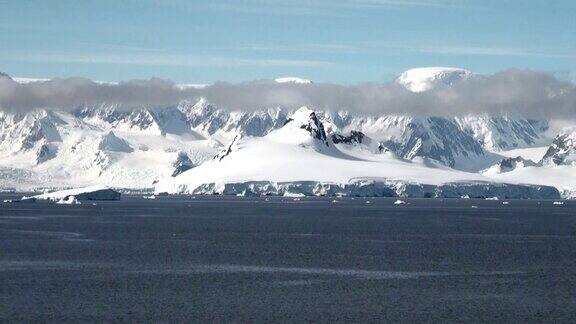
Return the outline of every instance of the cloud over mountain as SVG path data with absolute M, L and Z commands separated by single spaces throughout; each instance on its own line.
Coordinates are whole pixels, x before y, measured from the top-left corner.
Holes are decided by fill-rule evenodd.
M 0 108 L 10 111 L 24 111 L 37 108 L 44 108 L 68 110 L 105 103 L 114 104 L 127 109 L 173 105 L 182 100 L 204 97 L 210 102 L 222 108 L 237 110 L 253 110 L 277 106 L 289 108 L 295 108 L 305 105 L 315 109 L 346 110 L 369 114 L 457 115 L 475 113 L 518 113 L 528 116 L 554 118 L 573 118 L 576 114 L 576 88 L 573 83 L 562 81 L 550 74 L 526 70 L 511 69 L 489 75 L 475 75 L 448 86 L 441 86 L 428 91 L 417 93 L 412 92 L 396 82 L 384 83 L 364 83 L 350 86 L 325 83 L 278 83 L 272 80 L 260 80 L 235 84 L 220 82 L 204 87 L 180 87 L 170 81 L 153 78 L 149 80 L 135 80 L 113 84 L 98 83 L 84 78 L 55 79 L 44 82 L 19 83 L 5 76 L 0 76 Z

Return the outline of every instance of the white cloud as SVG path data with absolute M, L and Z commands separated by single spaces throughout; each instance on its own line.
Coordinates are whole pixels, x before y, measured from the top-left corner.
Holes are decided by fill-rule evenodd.
M 390 114 L 407 114 L 433 116 L 484 113 L 494 114 L 519 113 L 526 116 L 573 119 L 576 114 L 576 86 L 572 83 L 559 80 L 550 74 L 524 70 L 507 70 L 493 75 L 479 76 L 462 81 L 450 87 L 444 87 L 421 93 L 414 93 L 395 83 L 376 84 L 370 83 L 347 86 L 325 83 L 300 84 L 278 83 L 271 80 L 264 80 L 234 84 L 219 82 L 203 88 L 179 88 L 172 82 L 158 79 L 129 81 L 116 84 L 99 84 L 83 78 L 57 79 L 51 81 L 21 84 L 5 77 L 0 79 L 0 106 L 7 110 L 18 111 L 37 108 L 75 109 L 82 106 L 98 105 L 104 102 L 117 104 L 127 109 L 150 106 L 160 107 L 175 104 L 181 100 L 204 97 L 221 108 L 253 110 L 269 107 L 297 108 L 304 105 L 315 109 L 346 110 L 375 115 Z
M 576 58 L 576 53 L 567 53 L 547 51 L 547 52 L 524 48 L 509 48 L 487 47 L 457 47 L 443 46 L 441 47 L 415 47 L 413 50 L 424 53 L 454 55 L 467 55 L 490 56 L 516 56 L 520 57 L 525 56 L 541 57 L 556 58 Z
M 121 52 L 115 53 L 80 53 L 58 52 L 17 52 L 3 51 L 0 55 L 0 59 L 27 62 L 71 63 L 116 64 L 145 65 L 154 66 L 197 67 L 239 67 L 243 66 L 256 67 L 328 67 L 334 64 L 327 61 L 272 58 L 248 58 L 216 56 L 203 56 L 163 53 L 136 52 L 130 53 Z

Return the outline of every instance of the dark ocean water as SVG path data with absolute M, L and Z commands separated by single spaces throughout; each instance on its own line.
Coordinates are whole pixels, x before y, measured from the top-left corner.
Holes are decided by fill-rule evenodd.
M 124 196 L 121 201 L 60 205 L 48 203 L 0 203 L 0 321 L 31 321 L 224 322 L 437 322 L 441 321 L 494 322 L 570 322 L 576 320 L 576 201 L 554 206 L 552 201 L 503 201 L 406 199 L 407 205 L 393 205 L 394 199 L 306 198 L 297 201 L 287 198 L 187 197 L 163 197 L 153 200 Z

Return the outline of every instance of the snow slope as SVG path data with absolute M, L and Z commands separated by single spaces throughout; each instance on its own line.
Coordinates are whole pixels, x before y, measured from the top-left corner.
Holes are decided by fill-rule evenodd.
M 548 146 L 535 146 L 537 147 L 522 148 L 503 151 L 499 151 L 498 153 L 503 156 L 508 157 L 514 158 L 519 156 L 525 159 L 528 159 L 537 162 L 541 160 L 545 154 L 548 149 Z
M 400 186 L 412 183 L 437 186 L 452 183 L 484 183 L 490 180 L 482 175 L 457 171 L 423 159 L 411 161 L 396 158 L 393 154 L 354 155 L 345 153 L 336 147 L 326 135 L 323 124 L 319 122 L 315 113 L 304 106 L 292 115 L 284 127 L 260 138 L 244 138 L 234 141 L 232 145 L 214 159 L 171 179 L 163 179 L 156 187 L 156 192 L 181 193 L 200 193 L 206 188 L 224 187 L 228 184 L 253 184 L 251 190 L 263 191 L 262 187 L 285 182 L 290 186 L 305 186 L 308 182 L 317 185 L 335 184 L 344 186 L 357 183 L 389 183 L 393 186 Z M 352 194 L 352 192 L 343 192 L 343 194 Z
M 487 169 L 482 174 L 497 181 L 516 181 L 521 180 L 527 183 L 551 185 L 559 189 L 565 198 L 576 198 L 576 129 L 568 128 L 558 135 L 550 146 L 544 151 L 541 147 L 526 151 L 530 154 L 534 154 L 534 157 L 542 157 L 538 159 L 534 159 L 540 163 L 537 164 L 531 161 L 527 163 L 520 157 L 516 158 L 513 167 L 506 170 L 502 170 L 501 166 L 497 165 Z

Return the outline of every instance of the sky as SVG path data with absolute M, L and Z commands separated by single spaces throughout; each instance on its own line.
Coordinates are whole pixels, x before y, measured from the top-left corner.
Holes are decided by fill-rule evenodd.
M 105 81 L 116 81 L 156 77 L 182 83 L 212 83 L 217 81 L 238 82 L 287 76 L 297 76 L 320 82 L 328 82 L 346 85 L 364 82 L 388 82 L 407 69 L 425 66 L 448 66 L 465 68 L 478 73 L 492 73 L 511 68 L 528 69 L 550 73 L 561 79 L 575 81 L 576 75 L 576 0 L 543 1 L 525 0 L 285 0 L 184 1 L 140 0 L 59 1 L 0 0 L 0 71 L 19 77 L 47 78 L 76 76 Z

